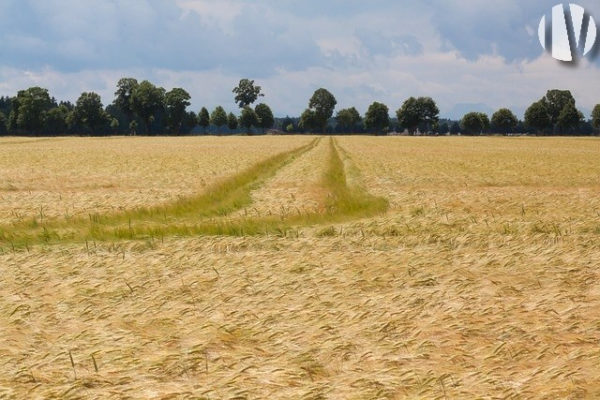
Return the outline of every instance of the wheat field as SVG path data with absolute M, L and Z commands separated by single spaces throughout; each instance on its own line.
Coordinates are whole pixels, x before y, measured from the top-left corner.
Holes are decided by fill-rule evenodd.
M 300 137 L 37 139 L 4 138 L 0 144 L 0 399 L 600 399 L 600 140 L 572 138 L 438 138 L 373 137 Z

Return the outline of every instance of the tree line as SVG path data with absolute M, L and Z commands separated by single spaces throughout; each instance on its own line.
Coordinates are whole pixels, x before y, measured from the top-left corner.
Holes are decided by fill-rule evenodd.
M 490 117 L 485 113 L 469 112 L 459 121 L 440 119 L 436 102 L 430 97 L 407 98 L 391 119 L 388 106 L 379 102 L 372 103 L 363 117 L 354 106 L 338 110 L 334 117 L 337 100 L 327 89 L 321 88 L 315 91 L 303 113 L 297 118 L 275 118 L 269 106 L 264 102 L 252 107 L 263 95 L 262 88 L 249 79 L 242 79 L 232 92 L 239 109 L 239 116 L 218 106 L 211 112 L 203 106 L 198 113 L 189 110 L 191 95 L 181 87 L 168 91 L 146 80 L 140 82 L 133 78 L 121 78 L 117 84 L 113 102 L 105 107 L 99 95 L 93 92 L 84 92 L 74 104 L 51 97 L 47 89 L 35 87 L 19 91 L 15 97 L 0 97 L 0 135 L 163 135 L 185 135 L 193 133 L 220 134 L 264 132 L 273 128 L 280 132 L 295 133 L 383 134 L 391 132 L 406 132 L 410 135 L 421 134 L 457 134 L 472 135 L 526 133 L 546 135 L 591 135 L 600 131 L 600 104 L 595 107 L 589 120 L 577 109 L 575 100 L 569 90 L 549 90 L 546 95 L 527 109 L 524 120 L 520 121 L 512 111 L 506 108 L 499 109 Z

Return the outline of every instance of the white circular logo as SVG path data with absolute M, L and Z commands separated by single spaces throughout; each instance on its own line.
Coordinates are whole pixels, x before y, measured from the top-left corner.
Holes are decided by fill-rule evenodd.
M 543 16 L 539 25 L 538 34 L 540 42 L 543 48 L 551 52 L 553 58 L 562 61 L 570 62 L 576 59 L 580 56 L 585 56 L 592 50 L 595 44 L 597 36 L 597 28 L 593 17 L 589 15 L 583 7 L 575 4 L 564 5 L 559 4 L 553 7 L 551 21 Z

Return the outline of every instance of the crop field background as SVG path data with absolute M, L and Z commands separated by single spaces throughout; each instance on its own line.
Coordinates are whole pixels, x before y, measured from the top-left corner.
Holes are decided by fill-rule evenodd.
M 600 395 L 600 140 L 572 138 L 513 138 L 297 137 L 41 139 L 3 138 L 0 147 L 0 399 L 138 399 L 518 399 L 599 399 Z

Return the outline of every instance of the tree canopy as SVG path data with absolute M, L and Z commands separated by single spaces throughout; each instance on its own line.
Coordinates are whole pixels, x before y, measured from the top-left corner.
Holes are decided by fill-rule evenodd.
M 262 88 L 254 84 L 254 80 L 245 79 L 241 79 L 237 87 L 235 87 L 232 91 L 235 95 L 235 102 L 238 104 L 239 108 L 243 108 L 252 104 L 260 97 L 265 96 L 261 92 Z
M 174 134 L 178 134 L 182 133 L 184 122 L 186 118 L 186 108 L 191 105 L 190 101 L 191 97 L 188 92 L 181 88 L 175 88 L 165 94 L 165 106 L 167 117 L 167 126 L 169 131 Z
M 203 128 L 205 132 L 206 130 L 210 124 L 210 115 L 206 107 L 202 107 L 198 115 L 198 122 L 199 126 Z
M 514 132 L 519 122 L 518 118 L 514 114 L 513 112 L 506 108 L 501 108 L 493 114 L 491 121 L 492 130 L 493 129 L 499 133 L 505 134 Z
M 411 97 L 406 100 L 400 109 L 396 113 L 400 126 L 407 129 L 411 135 L 415 134 L 418 127 L 422 125 L 424 126 L 426 130 L 432 130 L 433 126 L 438 123 L 439 115 L 439 110 L 434 100 L 429 97 L 421 97 L 417 98 Z
M 260 103 L 255 108 L 255 113 L 257 117 L 258 121 L 258 127 L 262 128 L 263 130 L 272 128 L 274 124 L 274 117 L 272 112 L 269 106 L 263 103 Z
M 355 107 L 343 109 L 338 111 L 335 118 L 338 125 L 344 133 L 350 133 L 356 129 L 362 120 L 361 116 Z
M 372 132 L 379 133 L 387 132 L 389 128 L 390 123 L 389 114 L 389 108 L 384 104 L 378 102 L 374 102 L 369 106 L 368 110 L 365 115 L 365 127 Z
M 464 133 L 468 135 L 479 135 L 483 133 L 489 126 L 489 119 L 487 115 L 483 113 L 477 112 L 472 112 L 465 114 L 461 121 L 461 127 Z
M 592 114 L 592 123 L 593 127 L 597 130 L 600 130 L 600 104 L 597 104 L 594 108 Z
M 313 113 L 312 117 L 314 125 L 313 128 L 319 129 L 325 133 L 328 121 L 332 116 L 337 102 L 336 98 L 328 90 L 321 88 L 315 91 L 309 102 L 309 108 Z
M 168 91 L 148 81 L 139 82 L 133 77 L 124 77 L 117 82 L 113 101 L 104 108 L 99 95 L 93 92 L 83 92 L 75 104 L 68 101 L 57 102 L 46 89 L 37 86 L 18 91 L 14 97 L 0 96 L 0 135 L 56 135 L 161 134 L 183 135 L 192 132 L 221 133 L 226 125 L 231 133 L 241 126 L 251 132 L 254 127 L 263 131 L 273 128 L 280 131 L 292 132 L 325 133 L 329 132 L 344 133 L 384 132 L 389 127 L 399 126 L 414 134 L 418 131 L 425 133 L 475 134 L 520 132 L 562 135 L 589 135 L 600 132 L 600 104 L 595 107 L 590 120 L 586 120 L 577 107 L 573 96 L 569 90 L 549 90 L 526 110 L 524 121 L 519 121 L 513 112 L 507 108 L 498 109 L 490 119 L 484 113 L 469 113 L 460 121 L 439 118 L 439 108 L 431 97 L 409 97 L 396 112 L 397 119 L 386 118 L 385 105 L 377 102 L 370 105 L 363 118 L 355 106 L 342 109 L 335 114 L 335 122 L 329 126 L 337 104 L 336 98 L 327 89 L 321 88 L 315 91 L 309 100 L 307 109 L 298 117 L 276 118 L 268 104 L 261 103 L 247 110 L 262 95 L 262 89 L 251 80 L 243 78 L 234 90 L 237 105 L 244 105 L 239 118 L 218 105 L 211 113 L 204 107 L 197 114 L 189 110 L 192 103 L 191 95 L 184 88 L 174 88 Z
M 151 134 L 151 124 L 155 121 L 157 113 L 164 111 L 165 101 L 165 89 L 161 87 L 157 87 L 146 79 L 134 88 L 131 97 L 132 105 L 132 109 L 141 119 L 145 125 L 146 133 Z
M 239 121 L 239 126 L 245 128 L 247 134 L 252 134 L 252 126 L 258 126 L 259 122 L 258 117 L 255 111 L 251 107 L 247 106 L 242 109 Z
M 225 126 L 228 122 L 228 118 L 227 114 L 225 110 L 222 106 L 217 106 L 210 116 L 210 122 L 214 125 L 219 129 Z
M 94 132 L 106 130 L 109 127 L 110 121 L 109 115 L 104 110 L 100 95 L 93 92 L 83 92 L 77 101 L 73 111 L 72 124 L 73 124 L 86 133 L 90 134 Z

